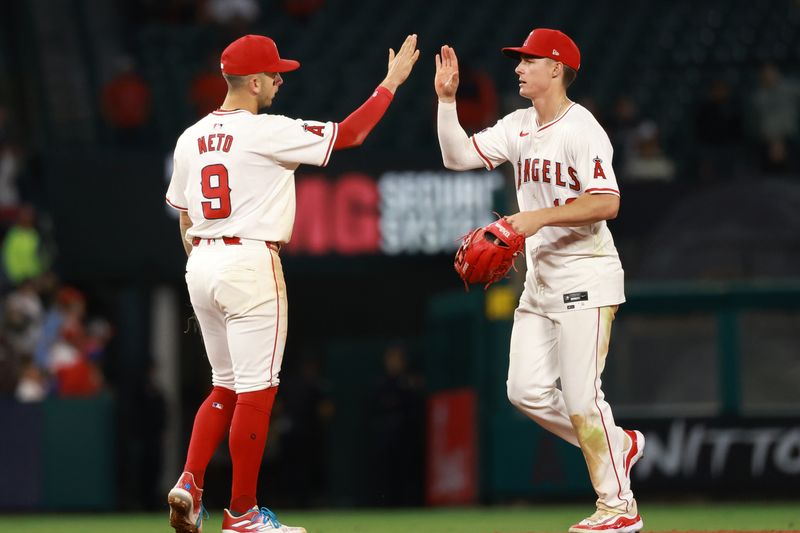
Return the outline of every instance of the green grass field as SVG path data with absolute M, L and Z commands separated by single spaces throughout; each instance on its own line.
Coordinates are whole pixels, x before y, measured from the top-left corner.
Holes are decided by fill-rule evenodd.
M 544 506 L 466 508 L 407 510 L 396 511 L 390 510 L 281 512 L 278 517 L 288 524 L 305 526 L 310 533 L 522 533 L 565 532 L 569 526 L 591 512 L 592 506 L 552 505 Z M 767 503 L 666 505 L 640 504 L 645 524 L 645 531 L 735 530 L 739 531 L 800 530 L 800 502 L 790 503 Z M 8 515 L 0 516 L 0 532 L 18 533 L 130 533 L 171 532 L 166 511 L 161 514 L 68 514 Z M 206 521 L 204 533 L 220 532 L 221 512 L 212 511 L 210 520 Z

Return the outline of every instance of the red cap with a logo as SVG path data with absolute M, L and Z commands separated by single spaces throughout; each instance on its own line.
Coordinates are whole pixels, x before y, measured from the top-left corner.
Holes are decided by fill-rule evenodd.
M 518 59 L 522 54 L 539 57 L 546 57 L 562 63 L 577 71 L 580 67 L 580 52 L 575 42 L 561 31 L 544 28 L 539 28 L 533 30 L 526 39 L 522 47 L 506 47 L 501 50 L 507 56 Z
M 245 75 L 269 72 L 286 72 L 296 70 L 301 64 L 297 61 L 280 58 L 275 42 L 268 37 L 257 35 L 245 35 L 231 43 L 222 53 L 220 66 L 223 73 L 233 75 Z

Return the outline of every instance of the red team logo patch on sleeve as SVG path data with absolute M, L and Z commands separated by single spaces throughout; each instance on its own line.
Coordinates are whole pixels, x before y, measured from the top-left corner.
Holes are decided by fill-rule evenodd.
M 320 137 L 323 137 L 324 125 L 309 125 L 304 123 L 303 126 L 304 131 L 312 133 Z
M 607 179 L 603 170 L 602 165 L 602 160 L 597 156 L 593 160 L 595 164 L 594 171 L 594 179 L 602 178 L 603 179 Z

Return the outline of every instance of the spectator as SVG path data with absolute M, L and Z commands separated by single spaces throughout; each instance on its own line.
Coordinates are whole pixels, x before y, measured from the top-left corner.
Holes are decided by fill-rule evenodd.
M 9 122 L 7 109 L 4 105 L 0 105 L 0 146 L 8 142 L 9 134 L 9 127 L 8 122 Z
M 462 68 L 460 76 L 458 111 L 459 120 L 466 131 L 477 132 L 494 123 L 498 112 L 498 97 L 494 82 L 488 74 L 482 70 Z
M 56 391 L 60 397 L 91 396 L 97 394 L 100 390 L 103 383 L 102 376 L 97 367 L 90 359 L 86 351 L 86 336 L 82 325 L 77 316 L 70 316 L 64 323 L 60 336 L 50 349 L 49 369 L 56 379 Z
M 198 0 L 129 0 L 124 17 L 131 22 L 131 27 L 143 27 L 153 22 L 172 25 L 192 24 L 197 17 L 198 5 Z
M 190 98 L 198 118 L 202 117 L 210 113 L 219 107 L 220 102 L 224 101 L 227 91 L 227 84 L 221 74 L 220 67 L 219 57 L 217 53 L 210 54 L 205 68 L 191 81 Z
M 57 290 L 55 300 L 45 316 L 42 327 L 42 333 L 38 341 L 34 354 L 34 361 L 41 368 L 49 368 L 51 347 L 59 339 L 65 323 L 69 322 L 73 323 L 81 321 L 85 312 L 86 304 L 84 295 L 79 291 L 71 287 L 63 287 Z
M 249 32 L 252 25 L 260 16 L 260 6 L 256 0 L 206 0 L 205 11 L 207 18 L 217 25 L 229 36 L 234 36 L 238 37 Z
M 8 211 L 14 211 L 19 201 L 19 195 L 16 183 L 16 179 L 19 169 L 19 149 L 11 142 L 8 121 L 8 114 L 6 109 L 0 105 L 0 218 L 6 218 L 4 213 Z
M 107 346 L 114 334 L 113 328 L 107 319 L 96 317 L 89 321 L 86 327 L 86 336 L 84 350 L 89 360 L 95 364 L 100 364 L 104 358 Z
M 402 346 L 389 346 L 384 355 L 384 375 L 373 391 L 368 404 L 370 410 L 368 439 L 371 458 L 369 471 L 371 475 L 372 494 L 376 500 L 371 503 L 379 505 L 421 505 L 423 489 L 424 437 L 422 392 L 419 379 L 409 372 L 406 352 Z
M 104 87 L 102 91 L 102 107 L 103 115 L 107 123 L 115 132 L 119 141 L 124 142 L 139 142 L 143 140 L 145 133 L 144 129 L 149 119 L 151 110 L 151 93 L 149 87 L 143 79 L 134 69 L 134 62 L 130 57 L 124 56 L 117 59 L 117 73 Z
M 148 357 L 144 372 L 141 378 L 137 381 L 140 385 L 135 388 L 132 400 L 136 408 L 131 411 L 129 422 L 131 444 L 138 452 L 135 457 L 137 467 L 132 474 L 132 485 L 138 488 L 138 500 L 146 510 L 160 510 L 163 506 L 163 496 L 161 492 L 160 481 L 164 462 L 163 445 L 164 432 L 167 426 L 167 412 L 165 396 L 157 384 L 156 368 L 152 360 Z
M 15 393 L 15 397 L 19 402 L 30 403 L 41 402 L 47 395 L 47 381 L 41 369 L 30 361 L 24 365 Z
M 608 122 L 608 134 L 613 146 L 615 163 L 624 162 L 631 156 L 635 149 L 634 144 L 635 143 L 636 131 L 641 122 L 637 105 L 630 96 L 620 96 L 616 101 L 614 105 L 612 114 Z
M 326 0 L 283 0 L 283 7 L 286 12 L 293 17 L 302 21 L 306 21 L 324 6 Z
M 325 382 L 321 375 L 320 362 L 313 354 L 307 354 L 301 362 L 299 376 L 281 383 L 281 413 L 279 420 L 282 424 L 280 441 L 281 459 L 275 466 L 281 470 L 281 496 L 285 497 L 288 504 L 303 507 L 312 506 L 321 494 L 325 482 L 323 438 L 325 423 L 332 417 L 334 408 L 326 393 Z
M 3 322 L 3 330 L 8 347 L 20 358 L 24 357 L 31 358 L 41 333 L 41 329 L 44 312 L 42 304 L 32 279 L 21 282 L 18 288 L 7 296 L 5 303 L 5 314 Z
M 675 166 L 672 160 L 665 156 L 659 142 L 658 127 L 653 121 L 644 121 L 636 128 L 633 138 L 633 150 L 625 162 L 623 176 L 626 181 L 670 181 L 674 179 L 675 173 Z
M 800 98 L 800 85 L 784 78 L 778 68 L 773 64 L 767 64 L 762 67 L 760 74 L 760 84 L 752 96 L 752 107 L 757 137 L 761 152 L 762 170 L 771 173 L 780 173 L 789 170 L 793 150 L 790 145 L 797 141 Z
M 27 205 L 20 208 L 18 212 L 17 222 L 6 234 L 2 249 L 3 271 L 8 281 L 15 285 L 26 279 L 37 277 L 46 270 L 47 262 L 41 251 L 41 237 L 35 226 L 35 211 L 32 206 Z
M 740 147 L 743 133 L 740 106 L 733 100 L 730 86 L 724 79 L 714 79 L 709 86 L 705 98 L 696 106 L 694 117 L 699 156 L 698 169 L 700 179 L 704 181 L 719 181 L 735 176 L 737 166 L 742 164 Z
M 7 344 L 2 334 L 0 334 L 0 399 L 14 396 L 17 389 L 21 363 L 17 355 Z

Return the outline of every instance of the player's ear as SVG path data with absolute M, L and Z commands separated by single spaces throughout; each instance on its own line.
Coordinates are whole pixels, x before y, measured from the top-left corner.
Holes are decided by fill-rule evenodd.
M 261 79 L 261 75 L 251 75 L 248 81 L 248 88 L 252 94 L 259 94 L 261 89 L 261 85 L 263 84 L 263 80 Z

